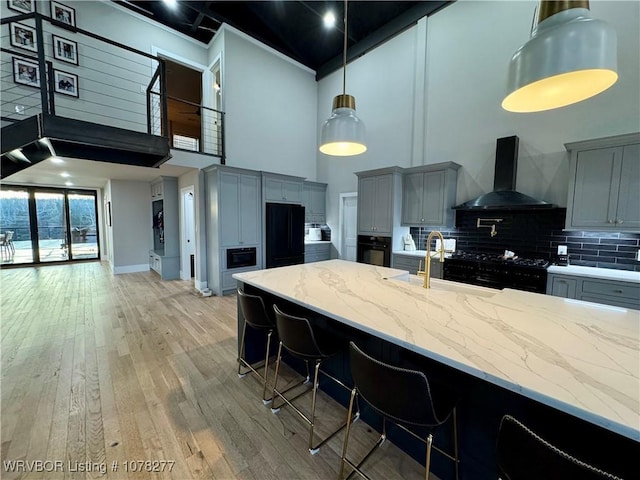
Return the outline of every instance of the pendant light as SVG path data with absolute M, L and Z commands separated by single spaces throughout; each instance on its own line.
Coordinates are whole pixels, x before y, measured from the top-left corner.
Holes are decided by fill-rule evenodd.
M 508 93 L 501 104 L 504 109 L 513 112 L 535 112 L 554 109 L 582 101 L 606 90 L 617 81 L 617 41 L 615 31 L 603 21 L 591 18 L 588 0 L 560 0 L 556 1 L 542 0 L 540 4 L 537 25 L 532 29 L 531 38 L 514 53 L 509 66 Z
M 347 45 L 347 0 L 344 1 L 344 37 L 343 60 L 343 93 L 333 98 L 333 109 L 330 118 L 324 122 L 321 132 L 321 140 L 319 149 L 322 153 L 334 156 L 350 156 L 364 153 L 367 149 L 365 142 L 365 125 L 355 114 L 355 97 L 346 94 L 346 67 Z

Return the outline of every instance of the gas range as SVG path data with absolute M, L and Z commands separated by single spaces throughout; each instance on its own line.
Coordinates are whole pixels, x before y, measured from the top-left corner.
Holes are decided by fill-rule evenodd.
M 547 268 L 550 264 L 548 260 L 542 259 L 521 258 L 516 256 L 508 258 L 501 255 L 482 253 L 473 253 L 460 251 L 451 255 L 451 257 L 446 259 L 443 269 L 443 279 L 500 289 L 510 288 L 539 293 L 546 293 Z
M 482 253 L 474 253 L 459 251 L 452 254 L 450 258 L 455 259 L 494 264 L 511 265 L 546 269 L 550 264 L 549 260 L 539 259 L 523 258 L 516 256 L 508 258 L 501 255 Z

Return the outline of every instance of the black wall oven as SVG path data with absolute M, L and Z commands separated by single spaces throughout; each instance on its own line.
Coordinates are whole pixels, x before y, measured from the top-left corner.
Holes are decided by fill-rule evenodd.
M 256 247 L 250 248 L 233 248 L 227 249 L 227 269 L 254 266 L 257 264 L 257 260 Z
M 362 263 L 390 267 L 391 263 L 392 237 L 384 237 L 366 236 L 358 235 L 357 252 L 357 262 Z

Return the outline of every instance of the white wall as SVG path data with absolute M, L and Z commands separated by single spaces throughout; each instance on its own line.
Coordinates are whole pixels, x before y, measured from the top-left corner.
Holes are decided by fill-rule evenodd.
M 232 166 L 290 174 L 314 179 L 316 172 L 316 118 L 317 88 L 314 73 L 276 55 L 229 29 L 224 36 L 223 106 L 226 113 L 226 140 L 227 164 Z
M 110 180 L 108 190 L 110 195 L 112 214 L 112 225 L 110 237 L 113 245 L 111 260 L 114 273 L 126 273 L 138 271 L 144 271 L 149 269 L 149 253 L 152 236 L 152 219 L 149 183 L 145 182 L 118 180 Z
M 333 231 L 338 231 L 339 193 L 356 190 L 357 182 L 353 172 L 392 165 L 406 166 L 452 161 L 460 164 L 457 200 L 462 202 L 492 189 L 496 138 L 516 134 L 521 138 L 517 189 L 521 192 L 565 206 L 568 185 L 568 157 L 563 145 L 567 142 L 631 132 L 640 130 L 640 2 L 610 1 L 591 1 L 592 15 L 611 24 L 618 34 L 618 60 L 620 80 L 609 90 L 596 97 L 575 105 L 552 111 L 529 114 L 514 114 L 501 110 L 500 103 L 505 92 L 508 61 L 517 48 L 528 39 L 532 16 L 537 1 L 515 2 L 507 1 L 482 2 L 461 0 L 447 7 L 426 21 L 426 50 L 424 46 L 424 24 L 419 24 L 347 66 L 347 92 L 356 96 L 358 116 L 366 122 L 368 150 L 363 156 L 339 159 L 318 154 L 318 181 L 329 182 L 327 220 Z M 318 82 L 318 124 L 328 117 L 333 96 L 340 91 L 340 71 Z M 421 127 L 421 109 L 424 109 L 425 126 Z M 414 158 L 416 152 L 425 151 L 422 159 Z M 413 90 L 424 82 L 425 90 Z M 414 148 L 422 142 L 422 148 Z

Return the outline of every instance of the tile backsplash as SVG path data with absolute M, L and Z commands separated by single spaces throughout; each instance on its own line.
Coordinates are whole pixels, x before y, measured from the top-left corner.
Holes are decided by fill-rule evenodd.
M 637 251 L 640 247 L 640 233 L 564 231 L 566 209 L 559 208 L 550 210 L 530 211 L 456 211 L 456 224 L 454 228 L 440 230 L 445 238 L 455 238 L 457 242 L 457 250 L 500 254 L 507 250 L 514 251 L 516 255 L 529 258 L 542 258 L 556 261 L 557 245 L 567 245 L 571 265 L 576 265 L 640 271 L 640 262 L 635 260 Z M 411 227 L 410 231 L 418 249 L 424 249 L 427 236 L 433 228 L 427 227 Z M 480 217 L 488 227 L 477 228 L 477 222 Z M 496 235 L 491 237 L 491 224 L 495 225 Z

